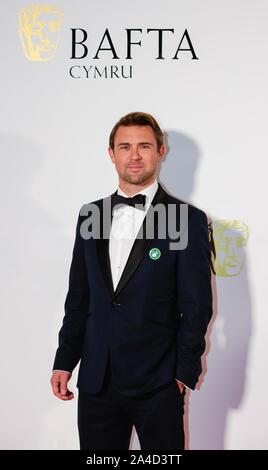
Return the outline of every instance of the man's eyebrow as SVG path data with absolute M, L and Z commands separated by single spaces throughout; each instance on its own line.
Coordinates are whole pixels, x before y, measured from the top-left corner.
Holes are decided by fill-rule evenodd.
M 148 145 L 153 146 L 153 143 L 151 142 L 138 142 L 138 145 Z M 132 145 L 128 142 L 121 142 L 117 144 L 117 146 Z

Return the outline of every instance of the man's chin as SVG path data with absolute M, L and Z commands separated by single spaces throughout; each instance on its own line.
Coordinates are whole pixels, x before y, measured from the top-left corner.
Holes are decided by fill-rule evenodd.
M 143 178 L 143 177 L 136 175 L 132 175 L 134 176 L 130 176 L 123 178 L 126 182 L 133 184 L 139 184 L 144 182 L 148 178 Z
M 152 175 L 143 174 L 143 175 L 134 174 L 130 175 L 129 174 L 121 176 L 123 180 L 129 183 L 134 184 L 140 184 L 145 182 L 150 179 Z

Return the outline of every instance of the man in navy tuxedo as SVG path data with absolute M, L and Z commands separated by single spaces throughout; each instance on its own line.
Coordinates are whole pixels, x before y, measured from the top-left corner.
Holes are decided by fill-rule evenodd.
M 165 191 L 156 176 L 159 165 L 165 154 L 162 131 L 154 118 L 149 114 L 137 112 L 122 117 L 113 128 L 109 142 L 109 154 L 119 176 L 119 188 L 112 195 L 82 207 L 79 214 L 69 280 L 69 287 L 65 303 L 65 314 L 59 336 L 59 346 L 56 353 L 51 381 L 54 394 L 62 400 L 70 400 L 74 396 L 67 386 L 73 370 L 81 359 L 78 377 L 78 424 L 81 449 L 128 449 L 133 425 L 136 429 L 142 449 L 184 449 L 183 409 L 186 386 L 194 390 L 201 371 L 201 357 L 205 348 L 205 335 L 212 312 L 211 269 L 211 254 L 206 213 L 193 206 L 182 202 Z M 175 227 L 178 240 L 187 233 L 186 245 L 174 250 L 174 238 L 168 229 L 172 222 Z M 182 207 L 187 208 L 187 227 L 182 225 Z M 90 217 L 93 205 L 97 210 L 94 217 Z M 91 228 L 97 228 L 93 237 Z

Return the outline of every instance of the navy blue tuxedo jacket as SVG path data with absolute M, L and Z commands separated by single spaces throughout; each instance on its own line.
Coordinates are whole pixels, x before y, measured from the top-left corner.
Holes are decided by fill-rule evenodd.
M 115 291 L 113 287 L 109 257 L 109 239 L 103 237 L 102 222 L 100 239 L 91 238 L 86 240 L 81 236 L 80 227 L 86 217 L 79 214 L 69 280 L 69 287 L 65 303 L 65 314 L 59 334 L 59 346 L 57 350 L 53 368 L 72 371 L 81 359 L 77 385 L 79 389 L 91 393 L 98 393 L 102 385 L 109 355 L 114 382 L 122 392 L 130 396 L 136 396 L 152 390 L 176 378 L 194 390 L 201 371 L 201 356 L 205 348 L 205 335 L 212 312 L 212 302 L 210 256 L 211 256 L 206 213 L 188 204 L 188 246 L 183 250 L 169 250 L 170 237 L 160 238 L 158 232 L 157 216 L 154 221 L 154 235 L 149 239 L 137 237 L 134 244 L 124 270 Z M 176 205 L 176 223 L 179 231 L 179 209 L 182 202 L 168 194 L 160 184 L 150 208 L 159 203 Z M 152 259 L 149 255 L 150 248 L 158 248 L 161 254 L 158 259 Z M 104 198 L 95 202 L 102 212 Z M 143 224 L 142 229 L 147 221 L 148 211 Z

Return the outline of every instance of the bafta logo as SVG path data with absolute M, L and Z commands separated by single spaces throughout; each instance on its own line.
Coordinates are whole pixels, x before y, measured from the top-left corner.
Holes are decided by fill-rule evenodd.
M 19 14 L 19 32 L 24 53 L 27 59 L 34 61 L 49 61 L 54 58 L 59 42 L 60 31 L 63 19 L 63 13 L 59 8 L 52 5 L 42 5 L 34 4 L 22 8 Z
M 249 236 L 249 230 L 247 225 L 241 221 L 233 220 L 220 220 L 216 221 L 213 221 L 213 231 L 216 250 L 216 260 L 215 267 L 217 276 L 228 277 L 233 277 L 237 276 L 241 273 L 245 260 L 245 250 Z

